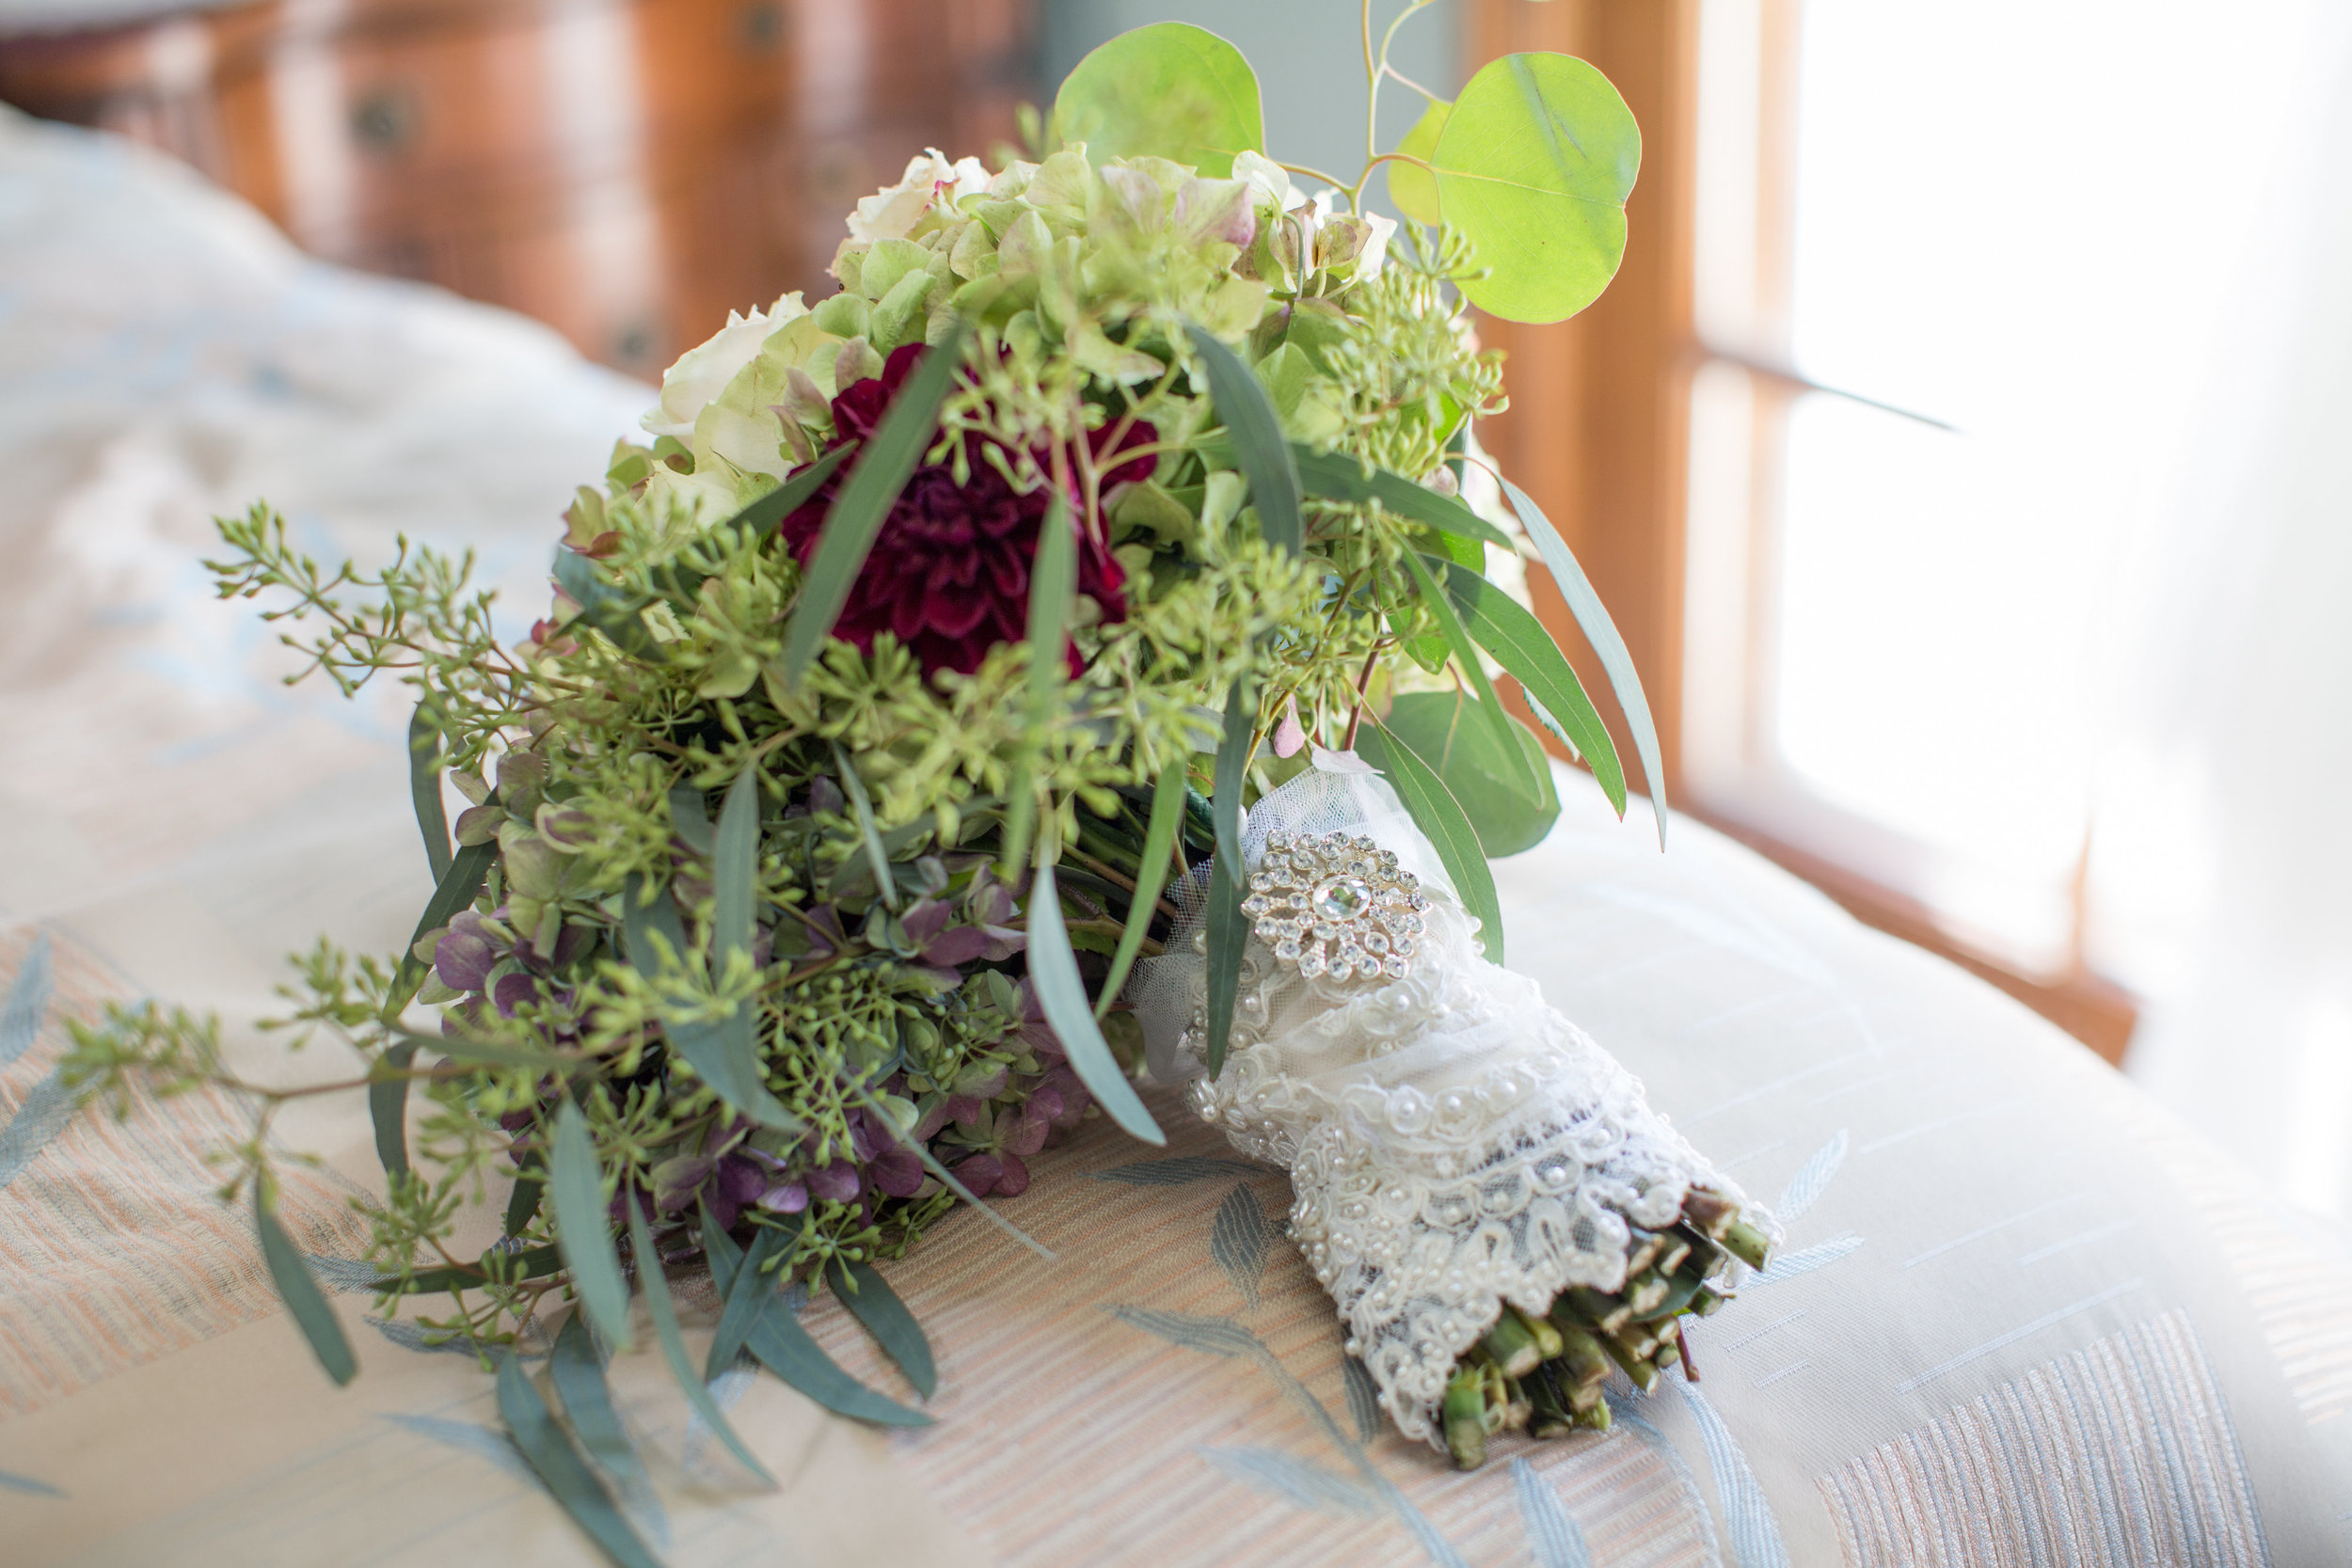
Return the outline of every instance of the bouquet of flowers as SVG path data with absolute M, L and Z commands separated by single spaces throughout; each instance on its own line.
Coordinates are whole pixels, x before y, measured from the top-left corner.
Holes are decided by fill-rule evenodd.
M 1351 184 L 1266 156 L 1250 67 L 1212 34 L 1162 24 L 1114 40 L 1072 73 L 1025 160 L 914 158 L 902 182 L 858 203 L 820 302 L 794 292 L 729 324 L 669 370 L 646 429 L 568 509 L 548 615 L 503 644 L 466 562 L 417 548 L 373 575 L 303 558 L 265 506 L 223 524 L 219 588 L 311 629 L 288 639 L 348 694 L 386 670 L 415 689 L 413 795 L 436 888 L 407 950 L 384 962 L 322 946 L 300 959 L 290 1027 L 335 1032 L 361 1054 L 387 1189 L 369 1211 L 382 1303 L 447 1298 L 425 1327 L 494 1361 L 509 1428 L 552 1490 L 617 1560 L 646 1560 L 604 1490 L 632 1464 L 604 1388 L 604 1358 L 632 1342 L 632 1293 L 702 1420 L 756 1472 L 704 1382 L 746 1354 L 832 1409 L 883 1423 L 928 1418 L 850 1379 L 797 1326 L 783 1285 L 834 1290 L 926 1394 L 930 1350 L 878 1270 L 957 1205 L 1017 1194 L 1051 1167 L 1040 1155 L 1090 1116 L 1162 1141 L 1134 1082 L 1146 1055 L 1244 1148 L 1293 1170 L 1294 1228 L 1398 1425 L 1475 1465 L 1490 1432 L 1606 1426 L 1612 1370 L 1645 1386 L 1742 1261 L 1761 1264 L 1770 1225 L 1646 1107 L 1636 1084 L 1497 960 L 1503 938 L 1486 857 L 1532 845 L 1558 809 L 1540 745 L 1492 689 L 1502 670 L 1624 811 L 1624 772 L 1594 703 L 1511 585 L 1522 554 L 1544 560 L 1602 658 L 1654 782 L 1655 736 L 1621 642 L 1557 534 L 1525 495 L 1487 471 L 1470 433 L 1503 403 L 1500 362 L 1477 348 L 1465 308 L 1538 322 L 1581 310 L 1615 270 L 1640 141 L 1621 99 L 1589 65 L 1557 55 L 1499 59 Z M 351 1350 L 274 1214 L 268 1121 L 290 1095 L 238 1080 L 211 1021 L 142 1005 L 79 1033 L 70 1069 L 88 1092 L 215 1082 L 251 1092 L 260 1118 L 226 1196 L 249 1197 L 271 1274 L 328 1372 L 348 1381 Z M 667 1280 L 707 1268 L 723 1304 L 707 1356 L 689 1359 Z M 493 1180 L 508 1192 L 501 1241 L 472 1256 L 454 1238 Z M 513 1355 L 550 1338 L 559 1420 Z M 1360 204 L 1384 165 L 1404 230 Z

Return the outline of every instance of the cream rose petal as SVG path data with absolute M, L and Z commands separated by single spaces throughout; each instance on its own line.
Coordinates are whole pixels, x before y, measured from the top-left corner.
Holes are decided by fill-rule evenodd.
M 970 157 L 952 164 L 934 148 L 911 160 L 900 182 L 861 200 L 847 223 L 852 241 L 863 242 L 907 237 L 932 205 L 943 197 L 949 202 L 988 189 L 991 178 L 979 161 Z
M 641 418 L 643 428 L 657 436 L 691 437 L 700 414 L 755 356 L 768 337 L 784 324 L 807 312 L 800 291 L 785 294 L 765 310 L 755 309 L 742 316 L 731 311 L 727 325 L 710 339 L 685 353 L 664 372 L 660 404 Z

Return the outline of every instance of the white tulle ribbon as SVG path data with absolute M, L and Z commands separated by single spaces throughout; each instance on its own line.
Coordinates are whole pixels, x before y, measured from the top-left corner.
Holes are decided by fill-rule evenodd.
M 1354 755 L 1318 752 L 1311 768 L 1249 811 L 1243 837 L 1259 929 L 1289 943 L 1249 937 L 1225 1068 L 1214 1081 L 1205 1074 L 1205 865 L 1176 890 L 1180 918 L 1162 957 L 1145 963 L 1128 990 L 1143 1024 L 1152 1074 L 1164 1081 L 1190 1080 L 1193 1105 L 1243 1152 L 1288 1167 L 1295 1191 L 1290 1231 L 1334 1301 L 1384 1405 L 1406 1434 L 1443 1446 L 1436 1412 L 1455 1361 L 1493 1325 L 1505 1303 L 1539 1314 L 1569 1285 L 1613 1291 L 1624 1283 L 1630 1229 L 1672 1226 L 1693 1184 L 1745 1204 L 1738 1189 L 1648 1107 L 1641 1085 L 1520 977 L 1489 963 L 1436 853 L 1386 782 Z M 1363 948 L 1365 931 L 1411 936 L 1406 963 Z M 1370 900 L 1383 920 L 1314 919 L 1359 913 Z

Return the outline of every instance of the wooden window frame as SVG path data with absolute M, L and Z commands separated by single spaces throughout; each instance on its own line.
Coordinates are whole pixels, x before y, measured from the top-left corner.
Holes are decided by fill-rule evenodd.
M 1691 420 L 1693 378 L 1709 364 L 1742 372 L 1755 396 L 1744 583 L 1758 600 L 1776 534 L 1777 460 L 1788 409 L 1798 396 L 1820 391 L 1776 353 L 1786 337 L 1798 0 L 1762 0 L 1755 320 L 1740 341 L 1702 341 L 1695 310 L 1700 0 L 1467 0 L 1464 56 L 1473 65 L 1517 50 L 1549 50 L 1585 57 L 1613 81 L 1644 129 L 1643 172 L 1628 209 L 1629 238 L 1619 275 L 1598 303 L 1565 325 L 1534 327 L 1481 318 L 1482 340 L 1509 353 L 1512 408 L 1480 432 L 1501 465 L 1544 506 L 1609 607 L 1640 671 L 1659 728 L 1669 806 L 1714 826 L 1816 885 L 1862 920 L 1960 963 L 2057 1022 L 2111 1063 L 2120 1063 L 2137 1015 L 2131 997 L 2083 966 L 2078 945 L 2058 965 L 2023 960 L 1987 934 L 1964 929 L 1887 873 L 1917 847 L 1796 790 L 1768 767 L 1723 766 L 1688 745 Z M 1539 612 L 1561 637 L 1588 685 L 1605 684 L 1544 572 L 1530 570 Z M 1767 695 L 1756 681 L 1733 698 L 1742 733 L 1724 736 L 1710 708 L 1704 752 L 1750 750 Z M 1631 754 L 1620 720 L 1610 717 L 1621 751 Z

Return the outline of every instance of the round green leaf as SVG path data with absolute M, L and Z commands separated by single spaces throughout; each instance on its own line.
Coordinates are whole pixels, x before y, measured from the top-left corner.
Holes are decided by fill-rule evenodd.
M 1435 225 L 1440 220 L 1439 189 L 1430 172 L 1412 164 L 1391 163 L 1385 166 L 1388 192 L 1391 202 L 1402 214 L 1422 224 Z M 1394 150 L 1428 162 L 1433 160 L 1453 104 L 1443 101 L 1433 101 Z
M 1607 287 L 1622 258 L 1626 236 L 1624 206 L 1639 173 L 1640 131 L 1621 96 L 1599 71 L 1581 59 L 1557 54 L 1525 53 L 1498 58 L 1479 71 L 1455 103 L 1439 135 L 1434 158 L 1437 189 L 1445 218 L 1468 236 L 1487 277 L 1463 285 L 1472 304 L 1507 320 L 1538 324 L 1563 320 L 1586 307 Z
M 1135 29 L 1112 39 L 1085 56 L 1064 81 L 1056 98 L 1052 124 L 1059 143 L 1085 142 L 1089 159 L 1098 164 L 1118 157 L 1157 156 L 1193 166 L 1204 177 L 1229 178 L 1236 152 L 1263 150 L 1262 103 L 1258 81 L 1243 54 L 1226 40 L 1197 26 L 1165 22 Z
M 1530 800 L 1524 792 L 1527 770 L 1514 767 L 1501 754 L 1493 727 L 1474 711 L 1470 700 L 1456 692 L 1412 692 L 1396 698 L 1386 726 L 1435 769 L 1469 816 L 1486 858 L 1502 858 L 1533 847 L 1546 837 L 1560 810 L 1548 762 L 1537 737 L 1513 718 L 1510 730 L 1541 782 L 1541 800 Z

